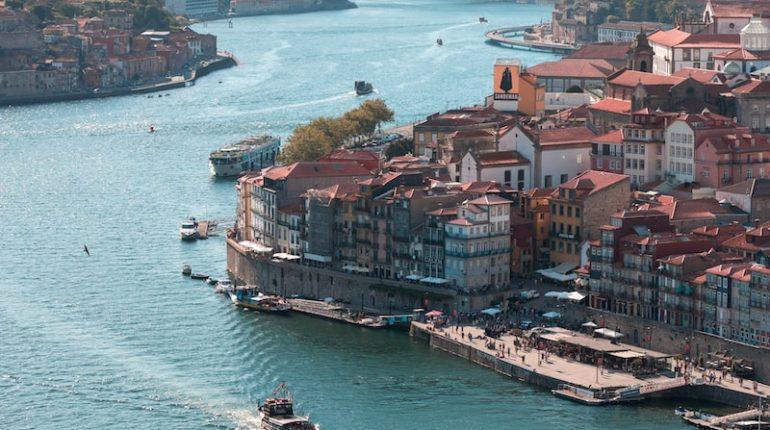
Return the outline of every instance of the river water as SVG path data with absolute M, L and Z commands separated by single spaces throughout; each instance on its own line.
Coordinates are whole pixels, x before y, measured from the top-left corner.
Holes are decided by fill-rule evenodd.
M 319 115 L 337 115 L 359 103 L 351 91 L 354 79 L 372 80 L 380 95 L 394 108 L 401 123 L 447 108 L 479 102 L 491 88 L 491 66 L 495 58 L 519 57 L 528 65 L 553 58 L 549 55 L 505 50 L 483 44 L 484 28 L 534 23 L 549 17 L 549 7 L 462 0 L 359 1 L 360 9 L 323 13 L 234 19 L 232 30 L 224 20 L 196 27 L 218 35 L 220 47 L 235 52 L 243 65 L 202 78 L 194 87 L 171 91 L 166 98 L 135 96 L 0 109 L 0 429 L 246 428 L 257 402 L 285 380 L 303 409 L 326 429 L 441 429 L 522 428 L 623 429 L 684 428 L 671 412 L 672 404 L 594 408 L 576 405 L 433 350 L 402 333 L 366 331 L 300 316 L 280 318 L 239 311 L 203 284 L 179 275 L 183 262 L 198 270 L 222 276 L 226 267 L 223 237 L 192 243 L 178 241 L 178 223 L 188 215 L 233 220 L 235 208 L 233 182 L 210 179 L 205 161 L 210 150 L 260 131 L 286 136 L 297 124 Z M 490 19 L 488 27 L 477 23 L 479 15 Z M 438 36 L 445 41 L 443 48 L 433 45 Z M 150 124 L 159 131 L 148 134 Z

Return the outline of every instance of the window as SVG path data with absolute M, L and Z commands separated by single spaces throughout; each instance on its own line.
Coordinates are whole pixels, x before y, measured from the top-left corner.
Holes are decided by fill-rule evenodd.
M 563 184 L 567 182 L 568 180 L 568 175 L 566 174 L 561 174 L 560 177 L 560 183 Z
M 512 181 L 511 180 L 512 175 L 510 170 L 505 170 L 504 173 L 504 181 L 507 185 L 508 184 Z
M 562 216 L 564 215 L 564 207 L 563 205 L 559 205 L 559 215 Z
M 552 176 L 550 175 L 545 175 L 544 180 L 544 186 L 545 188 L 549 188 L 552 187 Z
M 575 208 L 575 217 L 580 218 L 580 208 Z
M 517 177 L 518 181 L 524 181 L 524 173 L 525 173 L 523 169 L 519 169 L 517 173 Z
M 569 206 L 567 208 L 567 216 L 571 217 L 572 215 L 572 208 L 573 207 Z

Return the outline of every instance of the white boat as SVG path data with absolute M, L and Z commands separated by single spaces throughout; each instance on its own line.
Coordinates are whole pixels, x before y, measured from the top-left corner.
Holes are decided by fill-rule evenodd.
M 220 294 L 224 294 L 232 290 L 233 286 L 230 280 L 228 279 L 222 279 L 218 280 L 214 287 L 215 292 Z
M 262 312 L 277 313 L 284 314 L 291 310 L 291 306 L 286 300 L 281 297 L 268 295 L 261 293 L 254 295 L 246 289 L 232 289 L 227 292 L 231 300 L 235 305 L 243 308 L 255 310 Z
M 190 218 L 182 223 L 179 230 L 180 234 L 180 238 L 183 240 L 196 240 L 199 236 L 198 223 L 195 218 Z
M 267 135 L 260 135 L 247 138 L 233 145 L 230 145 L 214 151 L 209 155 L 209 167 L 212 174 L 219 177 L 237 176 L 248 171 L 258 171 L 264 168 L 274 165 L 276 158 L 280 151 L 281 142 L 279 138 Z

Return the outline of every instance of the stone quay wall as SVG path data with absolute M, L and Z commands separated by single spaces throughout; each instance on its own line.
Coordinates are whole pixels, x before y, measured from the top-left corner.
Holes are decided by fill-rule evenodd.
M 514 291 L 500 291 L 470 296 L 462 295 L 451 289 L 433 287 L 407 282 L 390 280 L 351 274 L 325 268 L 290 262 L 276 262 L 269 258 L 254 257 L 236 242 L 228 237 L 227 244 L 227 269 L 238 284 L 248 284 L 255 285 L 265 292 L 288 297 L 295 295 L 310 299 L 322 299 L 329 297 L 346 302 L 350 308 L 394 314 L 409 312 L 416 308 L 442 309 L 446 313 L 456 309 L 468 312 L 478 311 L 490 306 L 494 302 L 502 301 L 513 295 Z
M 588 320 L 593 320 L 611 329 L 616 329 L 625 335 L 624 342 L 646 348 L 671 354 L 684 354 L 689 348 L 690 356 L 695 359 L 702 357 L 706 361 L 708 353 L 727 350 L 734 357 L 747 360 L 751 363 L 755 371 L 755 380 L 764 383 L 770 383 L 770 348 L 755 346 L 730 340 L 714 335 L 703 332 L 674 327 L 654 321 L 645 320 L 589 308 L 581 305 L 571 305 L 567 304 L 562 313 L 566 323 L 578 325 Z

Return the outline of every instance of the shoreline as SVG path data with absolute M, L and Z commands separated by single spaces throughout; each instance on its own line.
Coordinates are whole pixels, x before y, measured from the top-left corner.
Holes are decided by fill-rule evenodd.
M 5 99 L 0 99 L 0 106 L 6 107 L 30 105 L 103 98 L 157 92 L 185 87 L 190 84 L 194 84 L 196 80 L 216 71 L 239 65 L 237 58 L 232 54 L 220 52 L 217 57 L 196 68 L 189 77 L 185 78 L 181 75 L 174 76 L 163 82 L 129 87 L 105 90 L 100 92 L 86 91 L 49 95 L 33 96 Z

